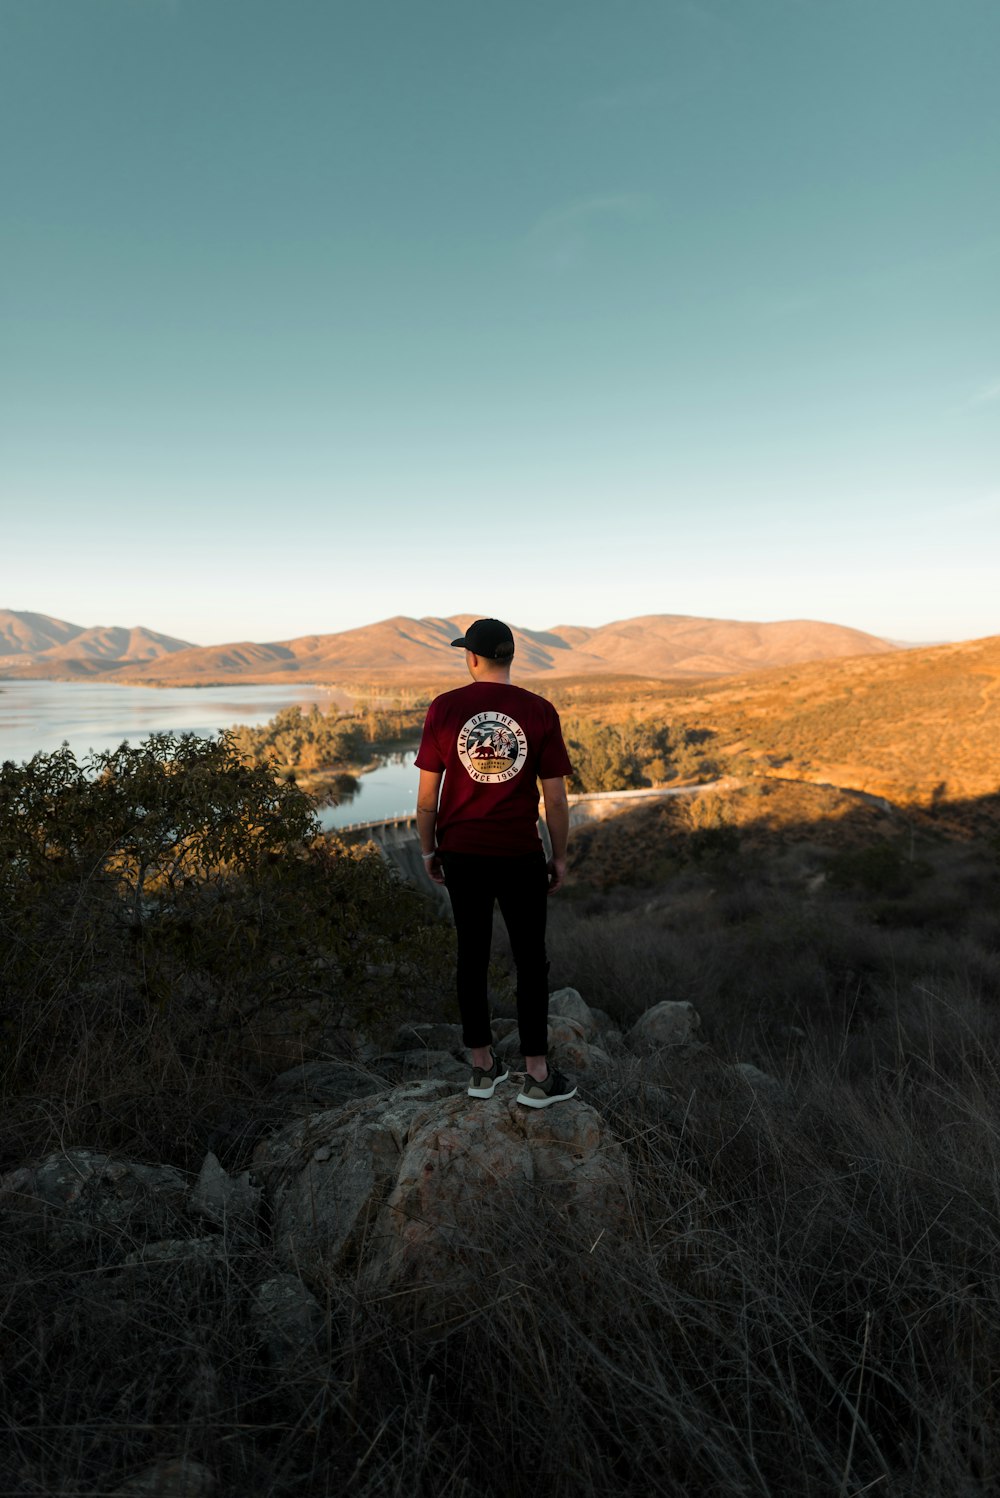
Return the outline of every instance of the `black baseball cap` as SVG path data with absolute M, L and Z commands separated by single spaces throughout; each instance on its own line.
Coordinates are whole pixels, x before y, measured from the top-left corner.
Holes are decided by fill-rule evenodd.
M 504 623 L 496 619 L 489 618 L 477 620 L 469 626 L 464 636 L 452 641 L 452 646 L 466 649 L 484 658 L 499 661 L 509 661 L 514 655 L 514 639 L 510 628 Z

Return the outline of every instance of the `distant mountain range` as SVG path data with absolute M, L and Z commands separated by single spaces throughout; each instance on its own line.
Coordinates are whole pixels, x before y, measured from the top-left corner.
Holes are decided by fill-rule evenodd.
M 0 610 L 0 678 L 86 679 L 98 676 L 144 685 L 205 685 L 291 682 L 330 683 L 408 679 L 419 681 L 464 680 L 464 656 L 449 649 L 451 639 L 461 635 L 475 615 L 416 619 L 400 616 L 352 630 L 265 643 L 244 642 L 202 647 L 140 627 L 84 627 L 37 613 Z M 745 622 L 676 615 L 649 615 L 592 628 L 569 625 L 538 632 L 512 626 L 516 642 L 515 677 L 626 675 L 663 679 L 715 677 L 811 661 L 885 653 L 899 648 L 894 643 L 848 627 L 811 621 Z

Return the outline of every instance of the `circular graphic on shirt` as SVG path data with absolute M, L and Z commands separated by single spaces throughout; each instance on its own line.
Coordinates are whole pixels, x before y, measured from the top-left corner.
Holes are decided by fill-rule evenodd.
M 510 780 L 519 773 L 525 763 L 528 748 L 526 735 L 518 723 L 510 717 L 502 713 L 483 712 L 475 715 L 466 722 L 458 734 L 457 749 L 459 759 L 472 779 L 477 782 L 500 782 Z

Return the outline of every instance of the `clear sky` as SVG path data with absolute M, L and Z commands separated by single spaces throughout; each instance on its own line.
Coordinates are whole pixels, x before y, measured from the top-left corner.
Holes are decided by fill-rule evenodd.
M 752 619 L 815 617 L 915 641 L 1000 633 L 1000 4 L 995 0 L 244 0 L 0 0 L 0 485 L 0 604 L 94 624 L 141 624 L 202 643 L 334 631 L 396 614 L 490 613 L 536 629 L 658 612 Z

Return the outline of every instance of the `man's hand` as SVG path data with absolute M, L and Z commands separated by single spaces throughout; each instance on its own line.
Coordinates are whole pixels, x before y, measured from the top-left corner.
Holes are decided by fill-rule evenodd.
M 564 882 L 566 873 L 566 857 L 558 858 L 554 857 L 547 862 L 547 869 L 549 882 L 548 893 L 550 895 L 558 890 Z
M 424 868 L 429 878 L 438 885 L 445 885 L 445 880 L 443 868 L 439 857 L 436 854 L 433 859 L 424 859 Z

